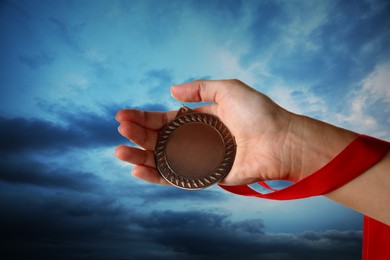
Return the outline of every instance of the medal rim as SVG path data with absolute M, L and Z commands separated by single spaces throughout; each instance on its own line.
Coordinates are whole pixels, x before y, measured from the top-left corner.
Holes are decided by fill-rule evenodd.
M 233 165 L 236 153 L 236 145 L 234 137 L 224 123 L 216 116 L 209 114 L 192 111 L 192 110 L 186 107 L 179 110 L 179 111 L 175 119 L 169 122 L 158 134 L 157 142 L 154 154 L 157 169 L 163 178 L 171 184 L 182 189 L 191 190 L 197 190 L 206 188 L 217 183 L 230 172 Z M 171 169 L 167 160 L 165 152 L 165 148 L 169 141 L 175 130 L 182 126 L 191 123 L 202 123 L 208 125 L 216 130 L 220 135 L 224 143 L 224 155 L 220 164 L 208 174 L 200 177 L 190 177 L 181 175 Z

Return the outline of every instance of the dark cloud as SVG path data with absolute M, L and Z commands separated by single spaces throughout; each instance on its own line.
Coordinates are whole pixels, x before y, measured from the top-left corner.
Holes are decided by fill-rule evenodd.
M 114 146 L 123 143 L 132 144 L 119 134 L 117 128 L 120 124 L 115 120 L 115 116 L 120 107 L 116 105 L 102 107 L 102 113 L 84 111 L 82 108 L 73 109 L 73 112 L 65 112 L 57 107 L 53 107 L 49 105 L 46 105 L 50 111 L 49 112 L 57 114 L 57 118 L 62 123 L 54 123 L 50 121 L 38 118 L 7 118 L 0 115 L 0 141 L 1 143 L 0 152 L 14 153 L 21 152 L 31 152 L 33 151 L 41 153 L 47 151 L 58 151 L 63 152 L 70 148 L 90 148 L 108 146 Z M 149 103 L 136 108 L 144 110 L 155 111 L 167 111 L 167 108 L 161 104 Z
M 215 202 L 216 201 L 222 201 L 227 198 L 227 194 L 221 191 L 218 191 L 211 188 L 206 189 L 202 190 L 189 191 L 176 188 L 170 186 L 166 186 L 156 187 L 150 185 L 146 185 L 141 191 L 136 191 L 124 188 L 120 191 L 128 196 L 137 194 L 142 201 L 144 205 L 158 203 L 156 202 L 166 201 L 175 202 L 173 201 L 198 202 L 203 202 L 207 203 L 209 201 Z
M 132 210 L 121 205 L 111 197 L 102 195 L 104 192 L 83 196 L 73 192 L 62 192 L 50 193 L 38 190 L 34 192 L 23 189 L 7 194 L 7 189 L 1 189 L 0 205 L 3 209 L 0 218 L 0 241 L 1 255 L 16 259 L 20 257 L 54 258 L 58 259 L 83 258 L 105 259 L 118 256 L 125 259 L 134 246 L 130 243 L 135 240 L 132 230 L 132 219 L 137 219 L 136 213 Z
M 18 157 L 3 155 L 0 161 L 1 170 L 0 173 L 0 181 L 22 187 L 34 187 L 43 188 L 53 192 L 60 191 L 75 191 L 85 193 L 104 192 L 105 187 L 115 186 L 111 194 L 119 197 L 132 198 L 136 204 L 149 206 L 163 202 L 173 203 L 176 202 L 185 202 L 190 201 L 200 203 L 206 203 L 209 201 L 221 201 L 226 199 L 226 194 L 220 191 L 209 189 L 194 191 L 187 191 L 168 186 L 162 186 L 146 185 L 139 187 L 135 184 L 128 181 L 128 179 L 112 183 L 104 180 L 92 172 L 86 172 L 79 170 L 73 165 L 59 164 L 44 162 L 19 155 Z
M 2 142 L 1 150 L 4 152 L 12 152 L 24 150 L 34 150 L 43 151 L 47 149 L 62 149 L 67 147 L 72 144 L 76 146 L 85 146 L 85 140 L 82 135 L 78 132 L 42 119 L 9 118 L 1 117 L 0 122 L 1 144 Z
M 117 131 L 118 124 L 114 118 L 119 106 L 115 106 L 103 107 L 101 113 L 95 113 L 74 109 L 70 112 L 54 106 L 49 106 L 49 112 L 57 114 L 57 118 L 63 123 L 55 123 L 40 119 L 10 118 L 0 117 L 0 140 L 2 144 L 0 151 L 1 156 L 0 163 L 0 180 L 17 185 L 43 187 L 54 191 L 58 189 L 63 190 L 72 190 L 82 192 L 96 191 L 106 185 L 104 181 L 95 174 L 81 171 L 78 166 L 67 162 L 52 163 L 51 157 L 56 158 L 66 152 L 80 152 L 73 149 L 86 149 L 117 145 L 126 141 Z M 187 200 L 196 201 L 220 200 L 224 198 L 221 192 L 208 189 L 196 192 L 189 192 L 169 187 L 153 187 L 149 184 L 142 189 L 134 188 L 127 182 L 120 182 L 115 184 L 117 188 L 115 190 L 115 195 L 137 198 L 140 204 L 152 204 L 158 201 L 183 201 Z M 160 104 L 148 103 L 139 108 L 151 111 L 167 111 L 166 107 Z M 40 159 L 34 159 L 37 154 Z
M 177 209 L 183 201 L 202 208 L 210 201 L 223 199 L 223 193 L 210 189 L 190 192 L 169 187 L 139 186 L 121 181 L 115 182 L 102 179 L 91 173 L 74 170 L 57 165 L 39 162 L 25 157 L 13 158 L 9 156 L 2 158 L 0 176 L 0 206 L 3 210 L 0 216 L 0 249 L 3 255 L 7 255 L 13 258 L 66 259 L 80 258 L 107 259 L 170 259 L 175 258 L 195 260 L 200 259 L 235 259 L 239 258 L 254 259 L 359 259 L 361 248 L 361 232 L 353 231 L 344 231 L 306 232 L 298 234 L 274 234 L 264 232 L 265 224 L 261 218 L 233 221 L 230 217 L 230 213 L 223 209 L 199 210 L 189 210 L 184 206 L 182 211 L 160 210 L 162 203 L 177 203 Z M 151 208 L 149 203 L 159 203 Z
M 31 185 L 53 189 L 58 189 L 73 190 L 83 192 L 88 192 L 99 189 L 103 184 L 102 179 L 91 173 L 74 170 L 57 165 L 53 165 L 48 163 L 44 163 L 21 156 L 14 157 L 3 155 L 0 161 L 1 170 L 0 173 L 0 180 L 18 185 Z
M 12 197 L 12 205 L 10 195 L 1 190 L 0 206 L 5 210 L 0 216 L 1 247 L 2 253 L 11 253 L 15 256 L 28 256 L 32 257 L 61 259 L 82 258 L 105 259 L 109 258 L 128 259 L 169 259 L 176 257 L 183 259 L 235 259 L 239 258 L 252 259 L 360 259 L 361 232 L 345 231 L 306 232 L 301 234 L 276 234 L 263 232 L 264 224 L 260 218 L 240 221 L 232 221 L 228 214 L 218 211 L 154 211 L 149 213 L 129 208 L 108 194 L 78 197 L 74 194 L 62 193 L 47 195 L 43 193 L 36 193 L 32 195 L 18 194 Z
M 5 152 L 17 152 L 30 151 L 43 152 L 48 150 L 61 151 L 65 151 L 69 148 L 83 148 L 107 146 L 111 146 L 119 144 L 126 139 L 120 136 L 117 130 L 118 124 L 115 120 L 116 110 L 110 109 L 101 114 L 79 111 L 76 113 L 66 113 L 58 114 L 58 119 L 64 121 L 60 124 L 51 122 L 43 119 L 34 118 L 30 119 L 22 118 L 8 118 L 0 116 L 0 141 L 2 144 L 0 151 Z
M 143 222 L 138 223 L 143 227 L 153 233 L 154 240 L 177 252 L 187 253 L 187 259 L 236 259 L 242 257 L 248 259 L 360 259 L 361 231 L 350 231 L 344 232 L 338 231 L 314 232 L 299 234 L 275 234 L 263 232 L 264 225 L 261 219 L 257 219 L 232 222 L 227 215 L 217 212 L 180 212 L 165 211 L 161 212 L 154 212 Z

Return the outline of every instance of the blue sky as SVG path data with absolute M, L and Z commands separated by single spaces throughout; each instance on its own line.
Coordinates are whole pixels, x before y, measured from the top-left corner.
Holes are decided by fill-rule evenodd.
M 46 257 L 79 258 L 169 259 L 176 257 L 183 259 L 236 259 L 239 255 L 254 259 L 360 259 L 362 215 L 321 197 L 283 202 L 237 197 L 214 187 L 200 191 L 185 191 L 170 187 L 160 187 L 141 182 L 130 175 L 131 166 L 115 159 L 113 153 L 116 144 L 131 144 L 117 133 L 116 110 L 129 107 L 163 111 L 178 108 L 181 104 L 170 97 L 169 86 L 191 80 L 237 78 L 268 95 L 282 106 L 293 112 L 310 116 L 359 132 L 390 140 L 390 72 L 390 6 L 386 1 L 36 1 L 0 1 L 0 101 L 0 207 L 1 253 L 6 254 Z

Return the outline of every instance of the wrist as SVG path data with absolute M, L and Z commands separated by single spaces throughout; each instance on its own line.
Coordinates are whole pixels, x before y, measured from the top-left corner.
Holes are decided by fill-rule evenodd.
M 291 123 L 288 141 L 288 150 L 290 151 L 291 165 L 290 169 L 289 180 L 295 182 L 300 180 L 320 169 L 336 156 L 339 153 L 351 142 L 356 138 L 358 134 L 351 131 L 328 124 L 322 121 L 304 116 L 292 114 L 291 119 Z

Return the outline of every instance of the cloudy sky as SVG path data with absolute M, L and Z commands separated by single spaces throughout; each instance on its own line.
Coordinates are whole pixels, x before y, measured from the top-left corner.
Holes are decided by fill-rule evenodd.
M 117 144 L 131 144 L 117 133 L 117 123 L 114 118 L 117 110 L 130 107 L 162 111 L 179 108 L 181 104 L 170 97 L 169 86 L 195 79 L 214 79 L 237 78 L 268 95 L 282 106 L 296 113 L 308 115 L 355 131 L 390 140 L 390 29 L 390 6 L 386 1 L 127 1 L 0 1 L 0 235 L 0 253 L 16 256 L 65 259 L 75 258 L 112 259 L 238 259 L 361 259 L 362 215 L 322 197 L 282 202 L 235 196 L 215 187 L 199 191 L 185 191 L 171 187 L 160 187 L 145 183 L 130 176 L 131 166 L 115 159 L 113 151 Z

